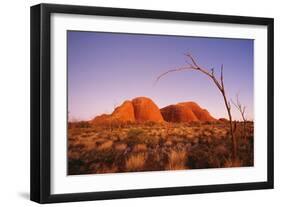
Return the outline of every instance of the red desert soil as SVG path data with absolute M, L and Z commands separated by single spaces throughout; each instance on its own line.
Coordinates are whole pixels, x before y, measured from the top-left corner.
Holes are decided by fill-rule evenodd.
M 163 108 L 161 110 L 162 115 L 165 121 L 172 122 L 181 122 L 200 121 L 213 121 L 217 120 L 210 115 L 210 114 L 206 109 L 202 109 L 197 103 L 193 102 L 183 102 L 175 105 L 171 105 Z

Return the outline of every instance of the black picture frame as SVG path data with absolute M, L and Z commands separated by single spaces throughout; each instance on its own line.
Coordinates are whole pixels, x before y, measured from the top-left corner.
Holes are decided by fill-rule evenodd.
M 31 158 L 30 191 L 30 200 L 41 203 L 80 201 L 110 199 L 127 198 L 153 196 L 160 196 L 186 194 L 204 193 L 247 190 L 264 189 L 271 189 L 274 185 L 274 149 L 273 145 L 274 119 L 274 95 L 273 60 L 274 28 L 274 20 L 269 18 L 221 15 L 188 13 L 161 11 L 143 10 L 112 8 L 81 6 L 46 4 L 40 4 L 31 7 L 31 35 L 30 39 L 31 45 L 31 144 L 30 160 Z M 268 114 L 267 121 L 268 126 L 267 139 L 267 181 L 263 182 L 255 182 L 232 184 L 206 185 L 200 186 L 158 188 L 114 191 L 98 192 L 91 192 L 68 194 L 51 194 L 50 172 L 51 168 L 50 155 L 51 146 L 50 139 L 51 112 L 50 107 L 51 96 L 50 83 L 51 78 L 50 69 L 50 51 L 50 36 L 51 28 L 50 15 L 53 13 L 59 13 L 124 17 L 189 21 L 200 22 L 208 22 L 257 25 L 263 25 L 267 26 L 267 39 L 268 43 L 267 54 L 267 72 L 268 76 L 267 89 L 268 94 L 267 101 L 268 106 L 267 110 Z

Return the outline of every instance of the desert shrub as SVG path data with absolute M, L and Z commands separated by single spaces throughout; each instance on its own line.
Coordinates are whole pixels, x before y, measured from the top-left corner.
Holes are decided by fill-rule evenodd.
M 94 132 L 92 128 L 90 127 L 92 126 L 83 128 L 83 132 L 84 134 L 88 134 L 88 135 Z
M 147 151 L 147 147 L 146 144 L 138 144 L 133 147 L 133 152 L 143 152 Z
M 110 141 L 106 141 L 101 144 L 97 147 L 97 150 L 101 151 L 106 150 L 112 149 L 111 148 L 113 144 L 113 141 L 109 140 Z
M 118 143 L 120 144 L 115 144 L 115 150 L 119 151 L 123 151 L 127 148 L 127 144 L 123 143 Z
M 144 132 L 144 130 L 139 128 L 132 128 L 134 129 L 130 129 L 127 134 L 127 137 L 130 138 L 136 138 L 143 134 Z
M 188 164 L 192 169 L 196 169 L 209 168 L 211 167 L 208 160 L 209 158 L 209 154 L 208 149 L 206 150 L 198 148 L 199 149 L 193 150 L 190 154 Z
M 152 127 L 157 125 L 157 123 L 152 121 L 147 121 L 143 124 L 146 126 Z
M 226 159 L 224 163 L 223 167 L 238 167 L 242 166 L 242 161 L 238 159 L 234 161 L 231 159 Z
M 208 138 L 215 136 L 214 135 L 214 131 L 211 129 L 206 127 L 206 128 L 203 129 L 201 133 L 201 137 Z
M 134 154 L 130 156 L 126 159 L 126 164 L 125 162 L 126 168 L 126 170 L 129 171 L 136 171 L 144 169 L 144 167 L 147 155 L 145 154 L 147 153 L 137 153 L 139 154 Z
M 93 141 L 98 148 L 102 143 L 106 142 L 106 139 L 102 138 L 98 138 Z
M 159 136 L 158 135 L 158 130 L 151 129 L 150 131 L 149 129 L 149 135 L 153 137 Z
M 80 158 L 84 160 L 87 165 L 92 164 L 90 163 L 100 164 L 104 164 L 108 165 L 113 164 L 116 160 L 117 156 L 117 152 L 113 150 L 109 150 L 103 151 L 92 150 L 92 151 L 86 153 Z
M 200 141 L 196 147 L 192 147 L 190 151 L 189 156 L 188 165 L 193 169 L 215 168 L 217 168 L 224 167 L 225 163 L 225 161 L 231 157 L 231 140 L 228 139 L 223 141 L 215 139 L 210 139 L 213 141 L 209 142 L 201 142 L 201 138 Z
M 254 153 L 253 149 L 254 147 L 253 136 L 247 136 L 246 139 L 238 139 L 238 152 L 239 160 L 243 163 L 240 165 L 247 166 L 253 166 L 254 164 Z
M 126 141 L 129 146 L 132 146 L 143 142 L 144 130 L 139 128 L 134 128 L 130 129 L 127 133 L 127 137 Z
M 70 129 L 74 128 L 74 123 L 70 122 L 67 123 L 68 129 Z
M 190 121 L 192 122 L 188 122 L 187 125 L 191 127 L 201 127 L 202 124 L 201 121 Z
M 81 172 L 81 167 L 85 166 L 84 165 L 84 162 L 82 160 L 78 159 L 68 159 L 68 174 L 71 175 L 81 174 L 84 172 Z
M 225 145 L 221 144 L 217 145 L 215 148 L 214 146 L 214 151 L 217 156 L 222 156 L 227 157 L 229 152 L 229 151 L 226 147 Z
M 171 147 L 173 144 L 174 143 L 170 140 L 169 140 L 165 142 L 164 145 L 166 147 Z
M 85 166 L 89 167 L 88 168 L 89 173 L 110 173 L 119 171 L 118 164 L 118 155 L 116 151 L 112 150 L 107 150 L 109 151 L 93 151 L 89 152 L 83 156 L 83 158 L 85 161 Z
M 159 144 L 159 141 L 161 138 L 154 136 L 156 137 L 146 136 L 148 137 L 144 137 L 142 141 L 144 143 L 149 147 L 154 147 Z
M 79 121 L 81 122 L 77 122 L 74 124 L 76 128 L 90 128 L 91 126 L 91 125 L 89 122 L 85 121 Z
M 106 166 L 108 165 L 103 165 L 97 166 L 99 167 L 95 169 L 95 167 L 93 164 L 93 168 L 95 171 L 95 173 L 100 173 L 98 174 L 105 173 L 114 173 L 118 172 L 118 167 L 114 165 Z
M 205 121 L 204 120 L 203 125 L 210 125 L 215 123 L 212 121 Z
M 187 168 L 186 164 L 188 159 L 187 152 L 185 151 L 172 150 L 169 154 L 168 161 L 166 168 L 166 169 L 171 170 L 176 170 L 185 169 Z
M 71 136 L 75 137 L 81 135 L 83 133 L 83 129 L 82 128 L 78 128 L 74 127 L 76 128 L 68 129 L 68 135 Z
M 90 136 L 86 133 L 85 133 L 80 136 L 83 138 L 89 137 Z

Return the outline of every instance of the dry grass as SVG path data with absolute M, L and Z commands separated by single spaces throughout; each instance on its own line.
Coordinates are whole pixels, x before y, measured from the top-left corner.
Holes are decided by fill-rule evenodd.
M 172 150 L 169 154 L 168 161 L 166 169 L 169 170 L 179 170 L 186 169 L 187 167 L 186 165 L 188 157 L 186 151 L 182 151 Z
M 147 147 L 146 144 L 136 144 L 133 148 L 133 152 L 143 152 L 147 151 Z
M 127 148 L 127 144 L 123 143 L 119 143 L 121 144 L 116 144 L 115 146 L 115 150 L 119 151 L 123 151 Z
M 129 171 L 135 171 L 142 170 L 145 164 L 146 158 L 146 154 L 144 153 L 137 153 L 139 154 L 134 154 L 129 157 L 126 161 L 126 169 Z
M 238 167 L 243 166 L 242 163 L 242 161 L 237 159 L 238 160 L 232 161 L 231 159 L 227 159 L 225 162 L 224 167 L 228 168 L 231 167 Z
M 110 130 L 105 126 L 95 126 L 82 122 L 69 124 L 68 133 L 68 174 L 116 173 L 114 172 L 150 171 L 216 168 L 230 167 L 253 166 L 254 160 L 254 154 L 253 147 L 254 143 L 253 134 L 253 122 L 247 122 L 246 131 L 246 136 L 243 136 L 243 123 L 237 123 L 237 129 L 234 134 L 237 138 L 238 152 L 238 160 L 234 164 L 231 160 L 231 141 L 228 131 L 228 122 L 213 122 L 209 123 L 205 122 L 177 123 L 127 123 L 119 126 L 111 126 Z
M 103 173 L 114 173 L 118 172 L 118 167 L 114 165 L 109 167 L 107 166 L 103 166 L 98 169 L 97 169 L 96 173 L 100 174 Z
M 113 141 L 109 140 L 110 141 L 106 141 L 101 144 L 97 147 L 97 150 L 100 151 L 107 150 L 111 148 L 113 144 Z

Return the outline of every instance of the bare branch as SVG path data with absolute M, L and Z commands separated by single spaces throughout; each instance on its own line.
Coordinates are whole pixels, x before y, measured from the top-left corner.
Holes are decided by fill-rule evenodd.
M 173 72 L 177 72 L 190 69 L 193 69 L 189 67 L 191 66 L 186 66 L 182 67 L 174 69 L 169 70 L 159 75 L 156 79 L 155 84 L 163 77 L 168 74 Z
M 246 107 L 247 106 L 242 106 L 242 105 L 239 99 L 239 95 L 237 92 L 236 97 L 236 102 L 235 102 L 232 100 L 231 100 L 233 104 L 238 110 L 239 111 L 244 122 L 246 121 L 245 115 Z
M 224 87 L 223 74 L 223 63 L 221 66 L 221 86 L 224 91 Z
M 191 54 L 185 54 L 191 62 L 190 64 L 187 60 L 188 66 L 182 67 L 175 69 L 169 70 L 161 74 L 156 79 L 156 83 L 164 76 L 172 72 L 177 72 L 185 70 L 196 70 L 201 72 L 211 78 L 217 87 L 220 91 L 223 97 L 224 103 L 227 110 L 228 115 L 229 119 L 230 132 L 233 146 L 232 149 L 232 157 L 234 161 L 237 159 L 237 144 L 233 129 L 232 120 L 231 109 L 231 105 L 227 98 L 224 86 L 223 77 L 223 65 L 221 65 L 221 74 L 220 81 L 215 77 L 215 73 L 214 68 L 211 68 L 211 70 L 208 70 L 204 68 L 199 66 L 196 61 Z
M 246 107 L 245 105 L 243 108 L 243 115 L 245 113 Z
M 233 100 L 231 99 L 232 104 L 238 109 L 239 108 Z
M 190 58 L 192 62 L 197 69 L 201 68 L 196 62 L 194 58 L 193 58 L 191 54 L 186 54 L 186 56 Z
M 211 74 L 214 78 L 215 77 L 214 72 L 214 68 L 211 68 Z
M 223 92 L 224 90 L 222 75 L 222 68 L 221 71 L 221 83 L 222 83 L 221 85 L 215 76 L 214 69 L 213 67 L 211 70 L 211 72 L 206 69 L 203 68 L 198 65 L 196 61 L 191 54 L 184 54 L 191 60 L 192 64 L 187 61 L 186 61 L 188 64 L 188 66 L 185 66 L 174 69 L 169 70 L 161 74 L 157 77 L 155 82 L 154 85 L 164 76 L 172 72 L 177 72 L 185 70 L 189 70 L 191 69 L 200 71 L 211 78 L 214 82 L 220 91 Z
M 247 121 L 245 117 L 246 106 L 242 106 L 241 102 L 239 100 L 239 95 L 237 92 L 236 97 L 236 103 L 232 100 L 233 105 L 237 108 L 241 115 L 243 122 L 243 136 L 245 140 L 246 137 L 246 121 Z
M 224 90 L 222 85 L 220 85 L 220 84 L 216 78 L 214 72 L 214 68 L 211 69 L 211 72 L 208 71 L 208 70 L 201 67 L 200 67 L 192 56 L 193 55 L 187 54 L 186 56 L 192 61 L 193 65 L 190 66 L 192 66 L 191 69 L 198 70 L 200 71 L 211 78 L 222 93 L 223 89 Z
M 221 91 L 225 90 L 222 87 L 216 78 L 214 74 L 214 69 L 212 68 L 210 73 L 208 70 L 201 67 L 200 67 L 192 56 L 193 55 L 187 54 L 185 55 L 191 60 L 192 64 L 187 61 L 186 61 L 188 64 L 188 66 L 185 66 L 174 69 L 169 70 L 159 75 L 156 79 L 155 84 L 164 76 L 172 72 L 178 72 L 180 71 L 193 69 L 194 70 L 198 70 L 200 71 L 211 78 L 219 89 Z

